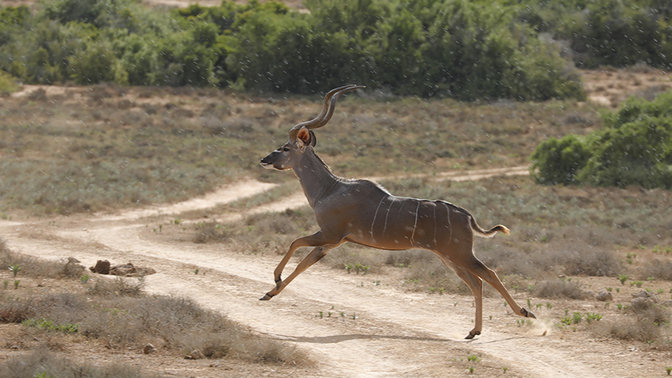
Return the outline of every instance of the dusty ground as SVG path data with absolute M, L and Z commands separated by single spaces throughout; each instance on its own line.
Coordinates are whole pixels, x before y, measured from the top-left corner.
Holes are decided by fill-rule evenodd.
M 632 96 L 640 96 L 652 101 L 656 94 L 672 88 L 672 76 L 667 72 L 660 70 L 643 66 L 637 66 L 627 69 L 617 69 L 606 67 L 594 70 L 581 70 L 584 87 L 587 93 L 589 101 L 612 108 L 617 108 L 623 101 Z
M 474 375 L 552 376 L 665 376 L 665 367 L 672 366 L 671 352 L 652 349 L 641 343 L 599 338 L 579 327 L 559 327 L 558 322 L 566 310 L 599 312 L 607 318 L 618 316 L 618 311 L 592 299 L 584 301 L 531 299 L 538 320 L 521 324 L 499 296 L 491 296 L 484 299 L 484 333 L 473 341 L 463 340 L 473 323 L 473 302 L 470 296 L 426 294 L 408 291 L 401 282 L 401 272 L 387 267 L 377 274 L 354 275 L 316 264 L 298 278 L 279 296 L 268 302 L 257 300 L 272 287 L 272 272 L 281 257 L 269 252 L 243 251 L 221 244 L 197 244 L 179 238 L 179 228 L 166 229 L 163 234 L 151 231 L 154 226 L 169 223 L 183 212 L 210 208 L 271 189 L 273 184 L 242 179 L 208 195 L 176 204 L 94 215 L 33 219 L 15 215 L 8 220 L 0 220 L 0 235 L 14 251 L 49 259 L 76 257 L 87 267 L 99 259 L 154 267 L 158 273 L 147 277 L 147 290 L 152 293 L 190 297 L 205 307 L 222 312 L 260 334 L 295 345 L 316 361 L 315 368 L 250 364 L 215 360 L 188 361 L 166 354 L 146 356 L 139 351 L 113 351 L 79 340 L 61 347 L 65 354 L 89 361 L 123 361 L 168 376 L 287 376 L 462 376 L 473 370 Z M 590 101 L 612 106 L 633 94 L 671 87 L 669 74 L 605 70 L 583 73 Z M 282 211 L 288 207 L 305 205 L 305 197 L 298 193 L 284 200 L 234 214 L 220 214 L 218 221 L 235 222 L 246 214 L 268 211 Z M 621 287 L 613 303 L 628 303 L 635 288 L 623 286 L 614 278 L 571 277 L 581 280 L 588 289 Z M 439 179 L 468 180 L 497 175 L 527 173 L 525 166 L 507 170 L 475 171 L 437 175 Z M 56 288 L 61 283 L 24 280 L 21 285 L 27 290 L 48 290 Z M 0 347 L 0 361 L 25 350 L 3 343 Z M 0 336 L 12 335 L 14 325 L 1 325 Z M 652 289 L 670 290 L 669 281 L 651 284 Z M 513 295 L 522 304 L 530 297 L 525 292 Z M 58 94 L 58 87 L 46 87 L 46 95 Z M 2 269 L 0 279 L 9 279 L 9 272 Z M 19 97 L 37 88 L 26 86 Z M 474 354 L 479 361 L 467 361 Z M 292 269 L 296 259 L 285 270 Z
M 672 360 L 670 352 L 653 350 L 637 344 L 597 338 L 584 331 L 573 332 L 556 326 L 568 303 L 554 300 L 552 309 L 541 305 L 550 301 L 531 299 L 539 319 L 522 325 L 498 295 L 484 299 L 484 334 L 471 341 L 462 339 L 473 325 L 472 298 L 467 296 L 412 293 L 405 289 L 394 271 L 365 275 L 348 274 L 317 264 L 299 277 L 279 296 L 268 302 L 257 301 L 272 285 L 272 272 L 280 257 L 274 254 L 232 250 L 221 244 L 196 244 L 150 231 L 152 225 L 168 223 L 186 209 L 211 207 L 269 189 L 271 185 L 248 180 L 242 180 L 207 196 L 182 203 L 117 213 L 32 220 L 0 220 L 0 233 L 14 251 L 49 259 L 60 259 L 71 255 L 90 267 L 99 259 L 107 259 L 114 263 L 132 262 L 137 265 L 152 266 L 158 273 L 147 277 L 147 290 L 152 293 L 190 297 L 207 308 L 222 312 L 260 334 L 290 343 L 307 352 L 316 363 L 315 369 L 257 365 L 233 365 L 216 361 L 187 361 L 164 355 L 146 357 L 139 351 L 112 353 L 105 349 L 75 343 L 64 348 L 68 354 L 94 361 L 115 359 L 137 364 L 160 374 L 181 376 L 266 375 L 337 376 L 459 376 L 470 372 L 481 375 L 551 376 L 661 376 Z M 248 212 L 277 210 L 306 204 L 295 200 L 275 203 Z M 600 301 L 570 301 L 587 311 L 609 312 Z M 612 278 L 585 279 L 589 286 L 615 286 L 619 283 Z M 6 347 L 0 351 L 0 359 L 22 351 Z M 624 287 L 615 301 L 628 301 L 630 292 Z M 515 294 L 516 300 L 525 304 L 528 294 Z M 478 172 L 481 177 L 507 172 Z M 469 175 L 463 175 L 452 179 L 467 179 Z M 467 361 L 474 354 L 479 361 Z

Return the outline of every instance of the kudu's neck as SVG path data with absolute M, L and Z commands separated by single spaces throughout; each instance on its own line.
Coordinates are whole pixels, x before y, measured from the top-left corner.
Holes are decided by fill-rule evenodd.
M 335 185 L 339 182 L 339 178 L 333 174 L 323 161 L 314 152 L 310 147 L 302 156 L 298 164 L 293 169 L 299 180 L 310 205 L 312 208 L 322 198 L 331 192 Z

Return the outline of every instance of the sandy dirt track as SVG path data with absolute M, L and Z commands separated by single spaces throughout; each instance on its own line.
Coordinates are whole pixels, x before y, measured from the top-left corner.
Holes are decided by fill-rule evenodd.
M 222 312 L 258 333 L 293 344 L 305 351 L 317 362 L 314 376 L 460 376 L 468 373 L 464 360 L 468 355 L 477 354 L 481 359 L 475 374 L 526 376 L 649 376 L 643 355 L 620 343 L 607 341 L 597 342 L 579 334 L 571 339 L 554 332 L 551 319 L 545 319 L 542 311 L 532 326 L 517 327 L 517 319 L 499 296 L 485 297 L 484 302 L 484 330 L 482 335 L 471 341 L 463 340 L 473 323 L 473 299 L 469 296 L 406 293 L 387 274 L 349 275 L 317 264 L 301 275 L 279 296 L 267 302 L 257 300 L 273 285 L 272 272 L 281 257 L 271 253 L 257 254 L 223 248 L 221 244 L 169 243 L 153 236 L 147 226 L 162 219 L 167 220 L 183 211 L 212 207 L 267 190 L 273 186 L 252 180 L 242 180 L 208 195 L 180 203 L 110 214 L 64 217 L 33 221 L 0 221 L 0 233 L 14 251 L 55 260 L 73 255 L 86 266 L 93 266 L 98 259 L 107 259 L 116 263 L 131 261 L 137 265 L 152 266 L 158 273 L 147 277 L 147 292 L 189 297 L 205 307 Z M 528 169 L 521 167 L 505 170 L 481 171 L 439 176 L 435 179 L 467 180 L 506 174 L 525 174 Z M 299 193 L 290 200 L 264 205 L 244 212 L 281 211 L 288 207 L 306 205 L 295 199 L 304 197 Z M 215 369 L 206 375 L 218 376 L 222 373 Z M 287 274 L 297 261 L 292 260 L 286 269 Z M 238 221 L 243 213 L 227 220 Z M 522 305 L 526 297 L 515 296 Z M 205 274 L 193 274 L 195 267 Z

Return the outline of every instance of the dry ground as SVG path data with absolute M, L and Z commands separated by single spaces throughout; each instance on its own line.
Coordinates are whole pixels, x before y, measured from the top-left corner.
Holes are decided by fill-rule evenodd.
M 255 333 L 296 346 L 317 362 L 315 368 L 256 364 L 226 360 L 185 360 L 164 350 L 148 357 L 138 350 L 114 351 L 84 339 L 52 340 L 53 348 L 82 361 L 108 362 L 117 361 L 144 368 L 149 372 L 170 376 L 287 376 L 461 376 L 471 372 L 476 375 L 551 376 L 664 376 L 672 361 L 669 349 L 656 349 L 637 341 L 624 341 L 595 335 L 585 323 L 569 326 L 558 325 L 566 312 L 599 313 L 607 320 L 624 317 L 615 304 L 629 304 L 632 294 L 642 289 L 622 284 L 614 277 L 567 277 L 581 282 L 585 291 L 613 288 L 614 300 L 609 306 L 592 298 L 580 300 L 535 298 L 524 290 L 514 293 L 516 300 L 522 304 L 529 300 L 539 319 L 527 323 L 512 315 L 499 296 L 490 294 L 484 301 L 484 334 L 471 342 L 463 339 L 473 323 L 473 302 L 470 296 L 450 294 L 441 295 L 412 291 L 404 283 L 403 270 L 389 267 L 364 275 L 351 274 L 318 264 L 303 274 L 280 295 L 269 302 L 258 302 L 258 298 L 272 287 L 272 272 L 280 257 L 273 253 L 238 249 L 225 243 L 196 244 L 191 241 L 189 225 L 174 220 L 188 218 L 199 219 L 191 213 L 198 209 L 210 218 L 209 211 L 273 189 L 277 185 L 240 178 L 211 193 L 182 202 L 85 215 L 32 217 L 18 210 L 4 214 L 0 224 L 0 235 L 14 251 L 53 260 L 73 256 L 89 267 L 102 257 L 116 263 L 130 262 L 155 268 L 157 273 L 146 278 L 147 292 L 188 297 L 205 307 L 218 311 L 247 326 Z M 618 72 L 611 73 L 590 72 L 584 76 L 590 99 L 599 103 L 606 88 L 619 87 L 624 91 L 610 97 L 608 101 L 620 101 L 629 91 L 669 85 L 669 76 L 656 73 L 657 82 L 648 75 L 637 85 L 596 84 L 591 80 L 606 80 L 623 74 L 627 81 L 642 73 Z M 245 215 L 305 206 L 305 200 L 299 192 L 281 200 L 217 215 L 220 222 L 236 222 Z M 31 350 L 38 341 L 18 339 L 20 325 L 0 325 L 0 361 Z M 78 283 L 22 278 L 18 295 L 64 289 L 79 290 Z M 448 179 L 477 179 L 496 174 L 525 174 L 524 168 L 446 174 Z M 661 299 L 669 299 L 670 281 L 656 280 L 644 285 L 654 292 L 662 292 Z M 639 251 L 636 263 L 640 265 L 657 256 L 648 251 Z M 59 88 L 47 87 L 44 94 L 58 96 Z M 302 115 L 312 113 L 312 104 L 302 104 Z M 11 280 L 10 272 L 4 269 L 0 273 L 0 280 Z M 568 188 L 564 197 L 581 197 Z M 27 87 L 24 94 L 34 91 L 35 87 Z M 136 102 L 151 101 L 138 96 Z
M 514 295 L 521 304 L 529 299 L 538 316 L 536 321 L 520 322 L 497 295 L 486 298 L 484 306 L 485 324 L 483 335 L 470 342 L 462 338 L 471 327 L 473 315 L 472 297 L 456 295 L 434 295 L 408 291 L 397 269 L 383 269 L 380 273 L 363 275 L 349 274 L 317 264 L 306 272 L 278 297 L 267 303 L 256 300 L 272 286 L 272 272 L 280 257 L 267 253 L 233 250 L 225 244 L 195 244 L 189 240 L 180 240 L 180 230 L 187 229 L 183 223 L 169 228 L 186 204 L 149 207 L 144 214 L 137 211 L 31 220 L 0 221 L 0 231 L 11 249 L 47 259 L 60 259 L 73 255 L 89 267 L 102 258 L 154 267 L 159 273 L 146 277 L 149 293 L 189 297 L 205 307 L 222 312 L 260 334 L 298 346 L 317 362 L 316 368 L 256 365 L 204 360 L 187 361 L 163 352 L 149 357 L 136 350 L 111 352 L 103 347 L 83 342 L 61 342 L 62 352 L 86 361 L 121 361 L 142 366 L 153 373 L 182 376 L 261 375 L 377 376 L 457 376 L 472 372 L 478 375 L 551 376 L 662 376 L 672 357 L 669 350 L 655 350 L 642 343 L 596 337 L 581 325 L 564 327 L 558 325 L 565 311 L 596 312 L 609 319 L 620 316 L 619 309 L 594 300 L 553 300 L 534 298 L 523 292 Z M 265 189 L 265 184 L 247 180 L 189 203 L 199 203 L 201 208 L 220 205 Z M 615 278 L 580 277 L 586 290 L 621 286 Z M 2 349 L 2 359 L 30 348 L 30 343 L 19 345 L 9 336 Z M 624 285 L 615 293 L 614 303 L 627 303 L 637 288 Z M 26 280 L 21 286 L 30 291 L 51 290 L 58 282 L 33 282 Z M 300 203 L 281 200 L 262 209 L 306 206 Z M 646 285 L 654 290 L 669 290 L 670 282 L 659 281 Z M 166 224 L 165 231 L 151 230 L 158 224 Z M 12 335 L 12 326 L 5 325 L 6 334 Z

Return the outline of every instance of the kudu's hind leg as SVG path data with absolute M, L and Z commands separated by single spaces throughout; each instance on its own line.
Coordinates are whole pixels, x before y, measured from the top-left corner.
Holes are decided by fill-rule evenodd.
M 486 266 L 473 255 L 473 260 L 468 263 L 465 268 L 482 279 L 487 282 L 499 292 L 509 305 L 516 315 L 523 316 L 523 317 L 536 318 L 536 317 L 531 311 L 519 306 L 511 296 L 494 271 Z
M 474 338 L 476 335 L 480 335 L 482 330 L 482 302 L 483 297 L 482 288 L 482 280 L 464 268 L 452 265 L 452 267 L 456 273 L 467 285 L 470 289 L 474 297 L 475 305 L 475 323 L 474 327 L 465 338 L 470 339 Z

